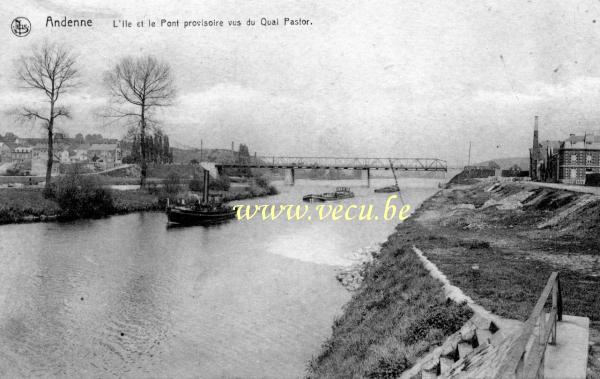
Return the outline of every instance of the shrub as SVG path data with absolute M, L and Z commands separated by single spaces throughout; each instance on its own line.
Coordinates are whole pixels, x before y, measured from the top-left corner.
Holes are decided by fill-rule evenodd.
M 160 189 L 157 185 L 156 183 L 151 182 L 147 182 L 145 186 L 145 191 L 149 194 L 153 195 L 157 195 L 160 191 Z
M 101 186 L 97 178 L 90 176 L 80 175 L 77 170 L 73 170 L 57 181 L 54 194 L 57 201 L 61 209 L 62 216 L 69 219 L 76 218 L 90 218 L 102 217 L 111 214 L 114 210 L 114 206 L 111 192 Z
M 56 200 L 56 190 L 57 188 L 56 183 L 51 183 L 50 186 L 45 186 L 42 192 L 44 198 L 50 200 Z
M 166 191 L 164 187 L 160 188 L 157 188 L 157 189 L 154 194 L 156 196 L 159 209 L 160 209 L 164 208 L 167 204 L 167 200 L 169 200 L 170 204 L 175 204 L 179 198 L 179 193 L 170 193 Z
M 137 160 L 135 158 L 130 155 L 129 155 L 122 158 L 122 163 L 125 164 L 132 164 L 137 163 Z
M 388 357 L 383 357 L 379 360 L 375 366 L 370 368 L 366 374 L 366 378 L 388 378 L 393 379 L 397 378 L 406 370 L 411 367 L 410 363 L 405 356 L 402 356 L 398 358 Z
M 17 176 L 21 175 L 21 170 L 17 168 L 8 168 L 6 171 L 6 175 L 9 176 Z
M 222 175 L 215 179 L 210 179 L 209 184 L 209 189 L 212 190 L 228 191 L 230 188 L 231 182 L 228 176 Z M 198 177 L 194 177 L 189 184 L 189 188 L 191 191 L 202 192 L 204 187 L 204 183 L 203 179 Z
M 189 189 L 192 191 L 200 192 L 203 191 L 203 180 L 197 177 L 194 177 L 189 183 Z
M 446 335 L 450 334 L 460 329 L 465 322 L 472 316 L 473 312 L 466 304 L 456 304 L 451 300 L 447 300 L 446 306 L 432 305 L 422 316 L 411 323 L 407 330 L 407 340 L 410 344 L 426 338 L 431 329 L 439 329 Z
M 255 182 L 258 187 L 265 190 L 266 194 L 270 195 L 274 195 L 278 193 L 278 192 L 275 186 L 271 185 L 269 179 L 265 176 L 260 176 L 255 178 Z
M 180 178 L 178 174 L 174 172 L 171 172 L 163 182 L 163 184 L 165 192 L 169 195 L 174 195 L 179 193 L 181 189 L 181 182 Z
M 209 188 L 215 190 L 228 191 L 230 188 L 231 182 L 229 177 L 225 175 L 220 175 L 217 179 L 212 179 L 209 183 Z
M 258 186 L 264 188 L 268 188 L 269 186 L 269 180 L 264 176 L 260 176 L 255 178 L 255 181 Z
M 265 194 L 265 190 L 261 187 L 257 186 L 256 184 L 252 183 L 248 189 L 248 191 L 251 195 L 253 197 L 262 196 Z

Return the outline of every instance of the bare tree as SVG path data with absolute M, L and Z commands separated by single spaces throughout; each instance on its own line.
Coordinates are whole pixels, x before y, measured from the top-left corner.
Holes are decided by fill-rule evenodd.
M 45 43 L 39 47 L 34 48 L 30 55 L 20 57 L 19 61 L 18 78 L 25 88 L 29 90 L 37 90 L 47 97 L 48 106 L 43 108 L 23 106 L 18 112 L 20 116 L 33 121 L 41 121 L 47 132 L 48 158 L 46 172 L 46 190 L 50 189 L 52 168 L 54 159 L 53 144 L 53 136 L 56 120 L 61 117 L 70 118 L 70 112 L 68 108 L 57 104 L 60 96 L 76 86 L 76 79 L 78 75 L 75 56 L 63 45 Z
M 146 56 L 138 58 L 125 57 L 111 70 L 105 74 L 105 83 L 112 97 L 112 105 L 107 116 L 112 117 L 133 119 L 138 132 L 141 149 L 141 187 L 145 186 L 147 170 L 146 136 L 153 121 L 150 117 L 155 109 L 171 105 L 176 93 L 172 72 L 169 64 L 158 60 L 152 56 Z

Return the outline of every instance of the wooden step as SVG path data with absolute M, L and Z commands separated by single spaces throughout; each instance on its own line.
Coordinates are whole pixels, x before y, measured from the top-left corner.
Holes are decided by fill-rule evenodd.
M 457 346 L 458 342 L 461 342 L 458 340 L 456 341 L 449 341 L 443 345 L 441 350 L 440 353 L 441 356 L 446 357 L 457 358 Z
M 467 342 L 460 342 L 458 345 L 459 357 L 462 358 L 463 358 L 471 352 L 473 351 L 473 347 L 472 347 L 471 343 Z
M 442 356 L 439 361 L 440 363 L 440 373 L 443 374 L 449 371 L 450 369 L 454 364 L 455 363 L 454 359 L 448 357 L 444 357 Z
M 500 343 L 501 341 L 507 337 L 507 334 L 502 330 L 498 330 L 496 333 L 492 334 L 491 341 L 490 343 L 496 345 Z
M 487 344 L 491 343 L 492 338 L 492 334 L 489 330 L 485 329 L 477 329 L 476 332 L 478 344 L 481 345 Z
M 476 329 L 476 325 L 470 322 L 468 322 L 461 328 L 460 333 L 460 334 L 462 341 L 471 341 L 473 338 L 475 334 Z
M 423 365 L 421 373 L 421 378 L 424 379 L 436 379 L 438 376 L 439 361 L 433 359 Z

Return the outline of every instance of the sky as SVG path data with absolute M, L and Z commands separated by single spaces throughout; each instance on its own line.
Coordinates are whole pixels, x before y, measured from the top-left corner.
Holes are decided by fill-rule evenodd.
M 46 40 L 68 45 L 77 55 L 82 84 L 60 100 L 72 109 L 72 120 L 61 120 L 57 128 L 68 134 L 87 133 L 122 136 L 126 128 L 99 116 L 108 103 L 108 93 L 102 82 L 103 74 L 125 56 L 153 55 L 171 65 L 179 93 L 173 105 L 156 116 L 175 145 L 197 146 L 229 148 L 232 144 L 245 143 L 260 155 L 313 156 L 434 157 L 448 160 L 450 164 L 466 164 L 470 140 L 473 162 L 502 157 L 525 157 L 531 144 L 534 114 L 540 117 L 540 139 L 561 139 L 572 133 L 600 132 L 600 1 L 429 1 L 425 0 L 333 1 L 211 0 L 199 2 L 171 1 L 85 1 L 75 5 L 63 0 L 27 0 L 0 4 L 0 24 L 6 28 L 0 35 L 0 113 L 0 133 L 12 131 L 19 135 L 40 135 L 40 126 L 18 124 L 7 112 L 20 105 L 44 101 L 40 94 L 21 89 L 15 75 L 19 57 Z M 162 20 L 223 19 L 256 20 L 258 26 L 233 28 L 113 28 L 113 20 Z M 93 18 L 93 28 L 46 28 L 46 17 Z M 28 17 L 33 27 L 29 36 L 18 39 L 10 31 L 10 22 L 17 16 Z M 309 19 L 313 25 L 265 27 L 259 25 L 261 17 L 283 21 L 284 17 Z

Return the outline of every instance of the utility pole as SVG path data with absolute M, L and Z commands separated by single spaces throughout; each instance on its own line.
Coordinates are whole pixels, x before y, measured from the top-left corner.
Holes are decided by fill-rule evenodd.
M 201 138 L 200 151 L 200 160 L 202 163 L 203 159 L 203 141 Z
M 470 166 L 471 158 L 471 141 L 469 141 L 469 145 L 468 160 L 468 166 Z

